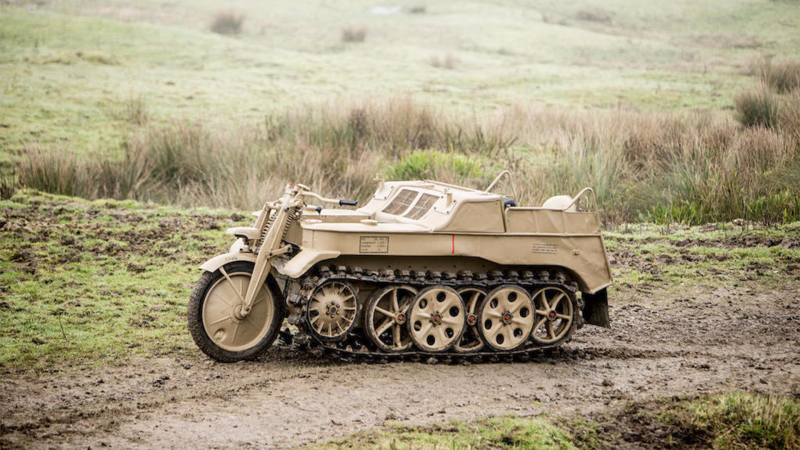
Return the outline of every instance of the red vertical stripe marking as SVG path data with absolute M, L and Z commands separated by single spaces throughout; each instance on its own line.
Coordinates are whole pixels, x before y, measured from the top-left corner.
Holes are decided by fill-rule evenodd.
M 452 254 L 456 253 L 455 252 L 455 235 L 452 235 Z

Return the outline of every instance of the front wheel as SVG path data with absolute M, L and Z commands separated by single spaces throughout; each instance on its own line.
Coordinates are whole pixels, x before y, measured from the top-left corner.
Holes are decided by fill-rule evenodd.
M 255 358 L 262 353 L 273 343 L 283 319 L 282 309 L 277 297 L 268 284 L 264 285 L 252 304 L 250 313 L 246 316 L 242 315 L 243 302 L 253 271 L 253 265 L 249 263 L 233 263 L 222 267 L 213 273 L 205 272 L 193 290 L 188 307 L 188 323 L 190 332 L 195 342 L 204 353 L 214 359 L 223 362 L 234 362 Z

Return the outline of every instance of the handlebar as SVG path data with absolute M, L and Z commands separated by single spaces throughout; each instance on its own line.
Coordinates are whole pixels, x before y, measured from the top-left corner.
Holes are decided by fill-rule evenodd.
M 333 204 L 337 204 L 340 206 L 358 206 L 358 202 L 353 200 L 339 199 L 334 199 L 323 197 L 313 192 L 307 190 L 301 193 L 305 197 L 311 197 L 316 199 L 324 203 Z

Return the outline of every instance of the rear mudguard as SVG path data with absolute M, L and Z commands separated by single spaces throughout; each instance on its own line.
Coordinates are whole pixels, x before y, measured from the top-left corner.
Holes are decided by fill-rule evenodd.
M 607 328 L 610 328 L 610 320 L 608 312 L 608 298 L 607 289 L 604 288 L 594 294 L 583 293 L 582 296 L 584 304 L 583 309 L 583 318 L 586 323 Z

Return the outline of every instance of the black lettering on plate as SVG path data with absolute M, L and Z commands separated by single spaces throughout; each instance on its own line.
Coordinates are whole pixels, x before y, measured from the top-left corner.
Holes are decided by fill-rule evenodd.
M 361 236 L 360 239 L 360 246 L 359 253 L 388 253 L 389 241 L 389 236 Z
M 557 254 L 558 246 L 555 244 L 550 244 L 534 243 L 532 247 L 533 253 L 544 254 Z

